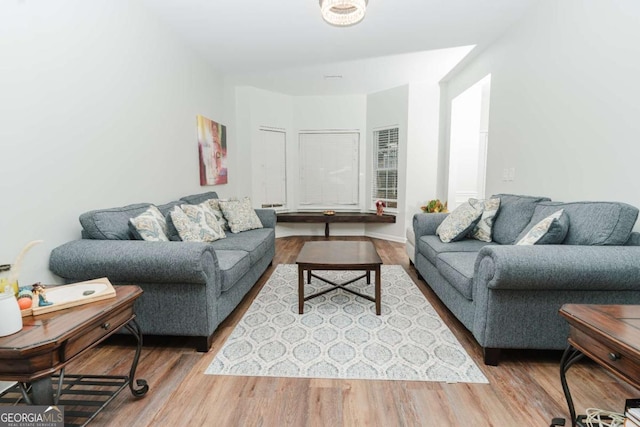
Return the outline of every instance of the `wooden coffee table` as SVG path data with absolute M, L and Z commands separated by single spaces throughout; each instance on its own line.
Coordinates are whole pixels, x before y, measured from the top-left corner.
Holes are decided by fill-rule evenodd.
M 87 415 L 90 420 L 114 398 L 120 391 L 128 386 L 135 397 L 142 397 L 148 390 L 148 386 L 144 380 L 137 380 L 135 388 L 133 383 L 142 345 L 142 335 L 135 320 L 134 303 L 143 292 L 138 286 L 116 286 L 116 297 L 84 305 L 35 316 L 23 317 L 23 329 L 15 334 L 0 338 L 0 380 L 17 381 L 16 392 L 22 395 L 23 403 L 41 405 L 70 405 L 80 400 L 72 397 L 70 401 L 65 396 L 87 395 L 89 401 L 96 400 L 95 394 L 105 394 L 104 402 L 89 402 L 94 406 L 101 406 Z M 65 375 L 65 366 L 123 327 L 127 329 L 136 339 L 138 343 L 128 376 Z M 116 389 L 102 392 L 82 391 L 88 385 Z M 53 387 L 54 378 L 58 387 Z
M 364 241 L 353 242 L 341 241 L 324 241 L 320 242 L 306 242 L 296 260 L 298 267 L 298 278 L 299 314 L 303 314 L 304 302 L 308 300 L 335 290 L 340 289 L 374 302 L 377 316 L 381 314 L 381 282 L 380 267 L 382 262 L 372 242 Z M 346 282 L 338 284 L 314 274 L 312 270 L 321 270 L 364 271 L 364 274 Z M 367 284 L 371 284 L 371 272 L 375 272 L 375 298 L 350 289 L 345 286 L 366 277 Z M 305 297 L 304 292 L 304 271 L 307 271 L 307 283 L 311 283 L 312 276 L 333 287 Z

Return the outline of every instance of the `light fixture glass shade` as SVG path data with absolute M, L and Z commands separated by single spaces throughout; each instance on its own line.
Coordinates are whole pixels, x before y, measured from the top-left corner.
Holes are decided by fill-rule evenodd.
M 366 11 L 368 0 L 320 0 L 321 13 L 325 21 L 332 25 L 341 26 L 348 26 L 356 24 L 364 18 Z

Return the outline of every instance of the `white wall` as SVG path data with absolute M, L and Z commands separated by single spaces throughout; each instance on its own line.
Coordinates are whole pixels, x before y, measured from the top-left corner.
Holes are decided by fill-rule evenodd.
M 451 117 L 451 130 L 449 156 L 449 171 L 448 206 L 452 210 L 471 197 L 475 198 L 484 195 L 478 195 L 478 159 L 480 146 L 479 141 L 481 125 L 482 86 L 479 82 L 452 100 Z
M 595 1 L 573 0 L 540 0 L 513 29 L 451 76 L 446 89 L 450 100 L 487 74 L 491 74 L 491 106 L 489 124 L 487 194 L 505 192 L 544 195 L 557 200 L 607 200 L 624 201 L 640 208 L 640 193 L 637 188 L 640 177 L 638 170 L 640 123 L 637 104 L 640 94 L 640 3 L 635 0 Z M 502 169 L 514 167 L 514 181 L 502 182 Z
M 382 128 L 399 127 L 398 166 L 398 206 L 395 224 L 366 224 L 366 235 L 393 240 L 403 239 L 405 224 L 406 176 L 404 172 L 407 168 L 407 144 L 409 93 L 408 84 L 399 87 L 371 94 L 367 98 L 367 129 L 366 134 L 368 139 L 372 140 L 374 131 Z M 372 177 L 372 146 L 368 143 L 365 162 L 368 177 Z M 367 182 L 366 189 L 366 207 L 371 209 L 371 182 Z
M 242 86 L 236 88 L 236 116 L 238 137 L 237 142 L 242 148 L 242 155 L 245 161 L 237 167 L 242 178 L 236 197 L 250 196 L 255 207 L 260 207 L 261 191 L 262 187 L 261 183 L 262 177 L 256 172 L 261 170 L 261 160 L 259 156 L 260 151 L 254 148 L 261 140 L 260 127 L 278 128 L 286 133 L 287 174 L 288 180 L 295 179 L 296 175 L 292 175 L 292 169 L 295 159 L 294 155 L 295 143 L 292 132 L 292 123 L 293 117 L 291 96 L 280 94 L 251 87 Z M 287 199 L 290 204 L 294 192 L 288 188 Z
M 45 243 L 32 249 L 25 259 L 20 277 L 21 284 L 59 281 L 48 272 L 48 257 L 51 249 L 80 235 L 78 216 L 85 211 L 147 201 L 163 203 L 184 195 L 210 190 L 233 194 L 233 182 L 239 178 L 235 171 L 238 153 L 230 140 L 229 156 L 230 186 L 199 187 L 196 115 L 201 114 L 225 124 L 222 84 L 215 72 L 195 55 L 136 2 L 104 0 L 30 0 L 3 2 L 0 19 L 0 193 L 3 197 L 0 212 L 0 263 L 12 263 L 22 247 L 31 240 L 43 239 Z
M 364 131 L 366 124 L 366 95 L 328 96 L 291 96 L 246 86 L 236 88 L 236 113 L 238 145 L 243 147 L 243 156 L 252 160 L 239 166 L 243 179 L 239 190 L 251 195 L 254 206 L 258 207 L 260 180 L 259 169 L 260 160 L 254 147 L 260 143 L 260 127 L 280 128 L 286 132 L 287 170 L 287 201 L 289 210 L 298 210 L 298 180 L 299 176 L 298 153 L 298 135 L 300 131 L 352 130 L 360 133 L 361 160 L 364 160 L 366 143 Z M 277 237 L 293 235 L 324 235 L 324 224 L 296 224 L 282 223 L 277 226 L 276 233 Z M 331 235 L 364 235 L 364 226 L 357 224 L 332 224 Z M 363 169 L 359 174 L 363 186 L 365 174 Z M 365 195 L 360 194 L 361 206 Z
M 439 149 L 439 128 L 440 88 L 435 78 L 426 81 L 409 84 L 409 107 L 408 111 L 407 160 L 406 176 L 405 215 L 406 227 L 411 227 L 413 214 L 421 212 L 420 207 L 426 202 L 437 197 L 437 180 Z

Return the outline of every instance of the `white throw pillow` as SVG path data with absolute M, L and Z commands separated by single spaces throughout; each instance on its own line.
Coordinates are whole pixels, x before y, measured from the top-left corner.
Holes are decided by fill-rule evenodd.
M 481 217 L 474 227 L 470 235 L 474 239 L 487 242 L 492 242 L 492 231 L 493 223 L 500 206 L 500 198 L 493 198 L 489 199 L 478 201 L 484 204 Z
M 224 230 L 230 230 L 226 219 L 221 209 L 219 204 L 220 200 L 215 198 L 204 201 L 209 207 L 215 216 L 218 222 L 223 229 Z
M 552 228 L 556 223 L 559 227 L 559 219 L 562 215 L 565 210 L 561 209 L 553 213 L 540 221 L 529 230 L 515 245 L 534 245 L 540 241 Z
M 263 228 L 263 225 L 252 206 L 251 201 L 249 197 L 246 197 L 242 200 L 220 200 L 219 203 L 221 209 L 232 233 L 236 233 L 253 229 Z
M 227 237 L 224 232 L 211 212 L 206 207 L 199 205 L 187 205 L 183 205 L 174 207 L 170 214 L 172 222 L 178 232 L 181 240 L 186 241 L 211 242 Z
M 442 242 L 446 243 L 460 240 L 465 237 L 474 226 L 482 214 L 484 207 L 484 203 L 472 198 L 470 198 L 467 202 L 463 203 L 450 213 L 438 227 L 436 233 Z

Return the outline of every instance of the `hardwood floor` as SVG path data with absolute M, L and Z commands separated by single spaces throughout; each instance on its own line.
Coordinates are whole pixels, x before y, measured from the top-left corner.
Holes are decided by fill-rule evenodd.
M 403 244 L 372 239 L 385 264 L 399 264 L 403 266 L 489 380 L 490 384 L 454 384 L 427 382 L 304 379 L 256 377 L 232 377 L 204 375 L 204 371 L 251 303 L 277 264 L 293 263 L 304 242 L 310 240 L 325 240 L 324 237 L 292 237 L 277 239 L 274 263 L 240 305 L 219 328 L 210 353 L 197 353 L 186 338 L 155 338 L 146 340 L 137 375 L 147 380 L 150 386 L 149 394 L 136 400 L 126 389 L 92 422 L 91 426 L 366 426 L 548 426 L 552 417 L 569 417 L 559 379 L 560 352 L 505 351 L 499 367 L 484 366 L 481 350 L 470 334 L 442 305 L 409 264 Z M 622 412 L 625 399 L 640 397 L 640 391 L 618 381 L 593 363 L 586 361 L 572 367 L 567 376 L 578 412 L 582 414 L 587 406 Z M 118 336 L 93 351 L 89 355 L 68 368 L 66 372 L 85 372 L 126 375 L 133 350 L 129 337 Z M 348 240 L 369 240 L 355 237 Z

